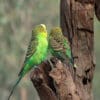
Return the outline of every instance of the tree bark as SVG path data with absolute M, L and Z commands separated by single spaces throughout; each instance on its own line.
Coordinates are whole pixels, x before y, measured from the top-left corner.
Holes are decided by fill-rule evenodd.
M 69 40 L 71 45 L 72 53 L 74 58 L 74 62 L 77 66 L 76 68 L 70 69 L 69 65 L 67 63 L 65 64 L 54 58 L 51 59 L 54 66 L 53 70 L 47 61 L 43 63 L 31 73 L 31 78 L 32 82 L 36 89 L 39 95 L 40 99 L 41 100 L 93 100 L 92 85 L 93 76 L 95 67 L 94 47 L 94 33 L 93 26 L 94 6 L 94 1 L 92 0 L 61 0 L 60 5 L 60 24 L 63 31 L 63 33 Z M 74 70 L 74 74 L 73 76 L 73 72 Z
M 99 21 L 100 21 L 100 0 L 95 0 L 95 13 Z

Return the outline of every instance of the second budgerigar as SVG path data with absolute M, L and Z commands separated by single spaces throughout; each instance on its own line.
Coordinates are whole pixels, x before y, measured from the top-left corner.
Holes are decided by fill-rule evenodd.
M 62 31 L 60 27 L 54 27 L 51 31 L 49 35 L 49 47 L 50 51 L 52 54 L 52 55 L 56 57 L 62 61 L 66 61 L 73 65 L 74 64 L 71 50 L 70 45 L 68 39 L 64 37 Z

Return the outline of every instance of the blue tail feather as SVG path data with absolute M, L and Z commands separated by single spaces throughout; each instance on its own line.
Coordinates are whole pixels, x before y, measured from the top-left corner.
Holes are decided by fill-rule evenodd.
M 16 87 L 21 80 L 22 79 L 22 75 L 20 76 L 19 77 L 17 81 L 13 87 L 8 98 L 8 100 L 10 100 L 10 98 L 12 95 Z

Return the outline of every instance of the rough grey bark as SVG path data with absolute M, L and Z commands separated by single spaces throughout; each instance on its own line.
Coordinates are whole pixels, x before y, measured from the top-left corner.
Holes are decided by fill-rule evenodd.
M 69 39 L 71 46 L 74 59 L 74 62 L 77 66 L 77 68 L 70 69 L 69 65 L 66 62 L 66 65 L 62 63 L 58 60 L 54 58 L 52 58 L 52 62 L 55 67 L 52 70 L 48 62 L 45 62 L 40 65 L 39 68 L 35 69 L 31 74 L 31 79 L 33 84 L 36 88 L 40 97 L 40 100 L 93 100 L 92 87 L 92 83 L 95 66 L 94 47 L 94 33 L 93 26 L 94 6 L 94 1 L 92 0 L 61 0 L 60 7 L 60 22 L 64 35 Z M 74 74 L 73 76 L 73 72 L 74 70 Z

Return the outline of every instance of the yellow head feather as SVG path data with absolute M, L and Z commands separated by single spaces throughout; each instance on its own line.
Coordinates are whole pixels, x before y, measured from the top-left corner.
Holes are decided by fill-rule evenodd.
M 46 26 L 43 24 L 42 24 L 35 26 L 35 27 L 32 31 L 33 34 L 39 34 L 45 37 L 47 37 L 47 33 Z
M 55 36 L 59 37 L 57 36 L 62 36 L 63 34 L 62 33 L 62 29 L 59 27 L 54 27 L 51 31 L 50 35 L 55 37 Z

